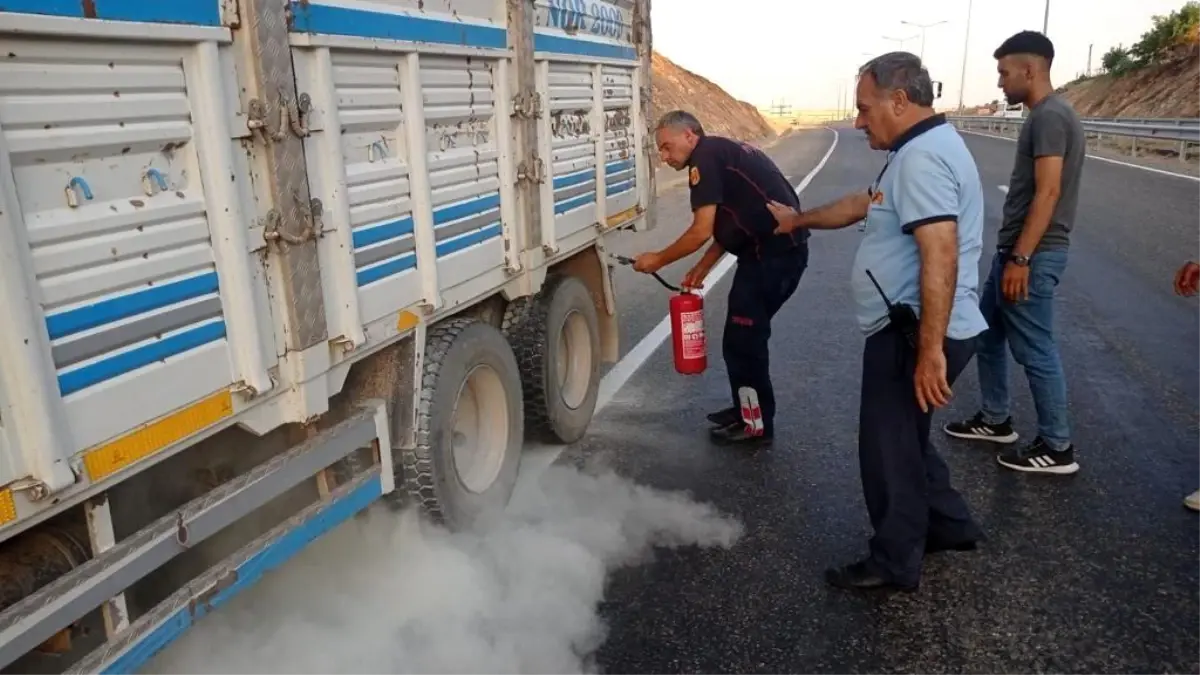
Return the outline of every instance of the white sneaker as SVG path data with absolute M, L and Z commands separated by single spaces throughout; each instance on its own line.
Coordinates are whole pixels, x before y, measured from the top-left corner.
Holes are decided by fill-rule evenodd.
M 1194 511 L 1200 511 L 1200 490 L 1198 490 L 1185 497 L 1184 502 L 1185 506 Z

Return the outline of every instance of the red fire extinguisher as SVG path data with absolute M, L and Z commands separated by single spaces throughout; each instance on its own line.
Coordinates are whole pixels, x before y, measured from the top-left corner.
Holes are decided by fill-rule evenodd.
M 703 298 L 699 294 L 684 290 L 667 282 L 655 272 L 651 275 L 669 290 L 676 292 L 671 298 L 669 304 L 669 312 L 675 369 L 679 374 L 692 375 L 703 373 L 707 367 L 707 354 L 704 324 Z M 619 263 L 625 265 L 633 265 L 634 259 L 614 254 L 613 258 Z
M 675 295 L 670 299 L 669 308 L 675 369 L 678 373 L 686 375 L 695 375 L 705 372 L 707 364 L 706 339 L 704 325 L 703 299 L 700 295 L 685 290 Z

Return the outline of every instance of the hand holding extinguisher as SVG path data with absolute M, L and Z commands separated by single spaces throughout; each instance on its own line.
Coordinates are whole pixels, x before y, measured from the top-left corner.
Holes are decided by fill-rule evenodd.
M 707 366 L 706 340 L 704 328 L 703 297 L 689 288 L 682 289 L 667 282 L 655 272 L 649 272 L 660 284 L 675 293 L 668 302 L 675 370 L 681 374 L 690 375 L 699 374 L 705 371 Z M 632 266 L 635 260 L 623 256 L 613 255 L 613 259 L 620 264 Z

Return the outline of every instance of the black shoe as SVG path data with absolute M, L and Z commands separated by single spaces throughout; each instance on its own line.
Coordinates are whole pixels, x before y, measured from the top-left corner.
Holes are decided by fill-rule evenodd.
M 1073 445 L 1069 445 L 1065 450 L 1055 451 L 1039 436 L 1028 446 L 997 455 L 997 462 L 1007 468 L 1022 472 L 1061 475 L 1075 474 L 1080 468 L 1074 457 Z
M 741 422 L 741 413 L 739 408 L 735 407 L 730 407 L 725 409 L 707 414 L 708 421 L 718 427 L 724 427 Z
M 755 436 L 750 434 L 742 421 L 736 423 L 710 430 L 710 437 L 713 442 L 719 445 L 734 446 L 749 448 L 757 448 L 772 445 L 773 437 L 765 435 Z
M 897 584 L 886 579 L 874 570 L 874 566 L 867 559 L 837 568 L 832 568 L 825 571 L 826 582 L 837 588 L 849 590 L 882 590 L 912 592 L 918 590 L 918 584 L 908 585 Z
M 944 432 L 953 437 L 971 440 L 980 440 L 1006 444 L 1017 442 L 1019 436 L 1013 428 L 1011 416 L 1000 424 L 992 424 L 986 423 L 982 412 L 978 412 L 974 417 L 964 421 L 951 422 L 943 426 Z
M 948 551 L 963 552 L 968 552 L 976 550 L 977 546 L 977 542 L 973 540 L 968 540 L 956 542 L 949 542 L 936 539 L 927 538 L 924 550 L 926 554 L 931 554 Z

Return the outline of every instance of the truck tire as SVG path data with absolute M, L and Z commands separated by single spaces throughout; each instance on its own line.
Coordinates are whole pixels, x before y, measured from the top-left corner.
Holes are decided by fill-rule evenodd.
M 521 383 L 517 364 L 511 347 L 497 328 L 474 318 L 453 318 L 433 327 L 427 337 L 419 393 L 420 401 L 416 419 L 415 448 L 399 450 L 396 463 L 397 483 L 409 497 L 417 502 L 429 518 L 453 531 L 470 529 L 503 512 L 511 496 L 517 480 L 524 433 Z
M 554 443 L 573 443 L 583 436 L 594 414 L 598 394 L 600 350 L 597 313 L 587 288 L 578 278 L 570 276 L 551 276 L 538 294 L 514 300 L 506 311 L 503 327 L 519 363 L 524 393 L 525 427 L 530 439 Z

